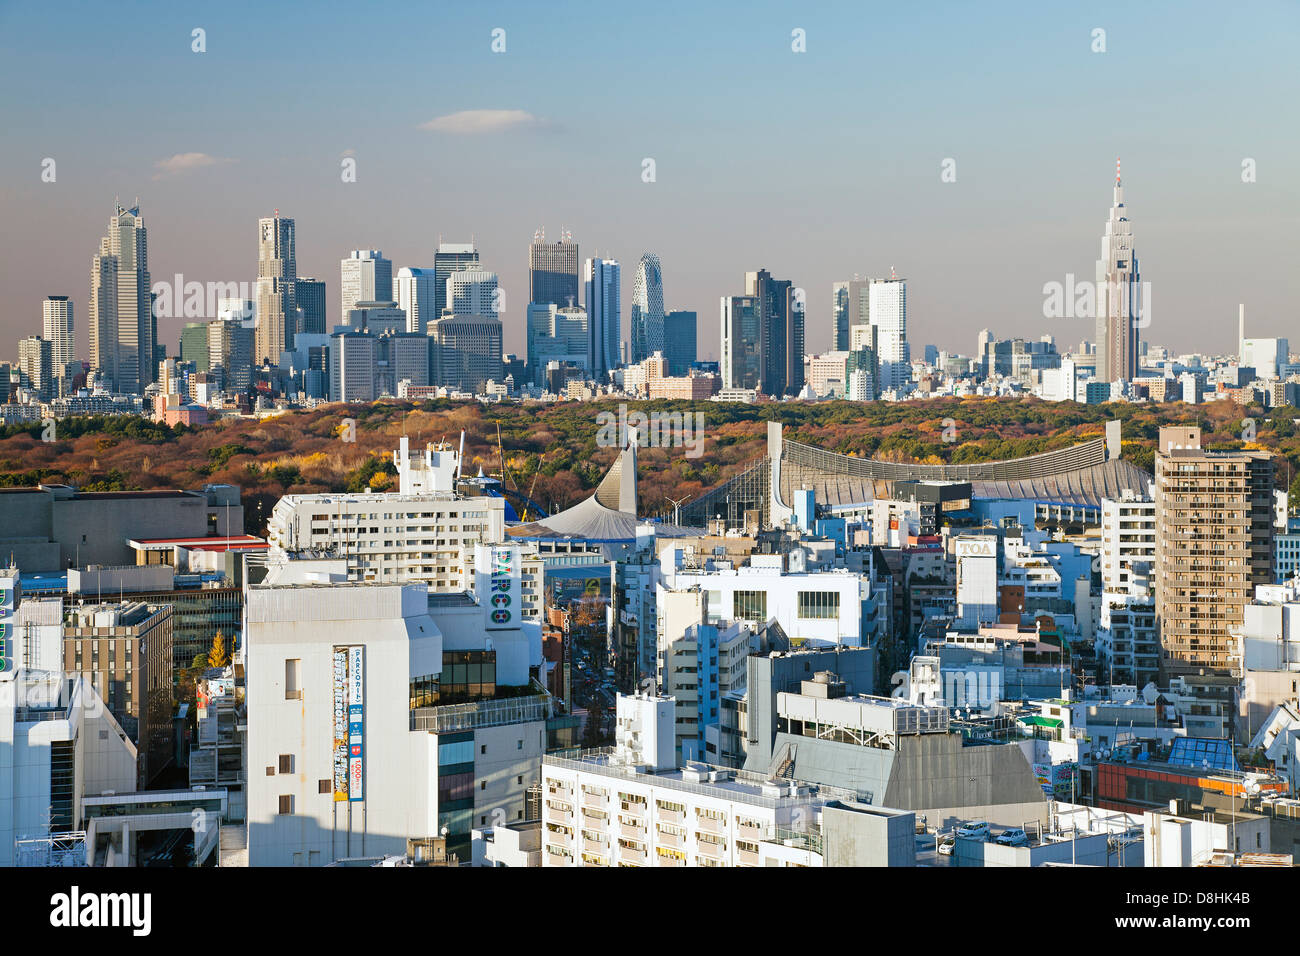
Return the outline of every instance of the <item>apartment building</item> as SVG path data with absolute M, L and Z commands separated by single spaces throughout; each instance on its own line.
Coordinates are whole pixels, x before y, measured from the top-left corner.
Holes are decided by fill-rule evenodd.
M 1129 581 L 1132 564 L 1142 562 L 1154 565 L 1157 525 L 1155 501 L 1151 496 L 1126 489 L 1118 499 L 1102 499 L 1102 523 L 1101 570 L 1103 590 L 1124 591 Z
M 914 861 L 914 815 L 856 803 L 856 791 L 782 780 L 697 763 L 678 768 L 670 761 L 672 700 L 664 697 L 618 697 L 615 747 L 573 756 L 545 756 L 542 762 L 542 797 L 541 866 L 744 866 L 909 865 Z M 856 844 L 848 834 L 861 826 L 874 830 L 873 836 Z
M 1240 673 L 1241 658 L 1230 631 L 1239 627 L 1255 586 L 1271 584 L 1274 524 L 1274 458 L 1263 451 L 1214 452 L 1201 449 L 1199 428 L 1161 428 L 1156 463 L 1156 613 L 1162 651 L 1161 672 L 1164 679 L 1206 668 L 1214 671 Z

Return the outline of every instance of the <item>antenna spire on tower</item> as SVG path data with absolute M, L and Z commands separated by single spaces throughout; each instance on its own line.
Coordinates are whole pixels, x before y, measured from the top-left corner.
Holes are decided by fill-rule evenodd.
M 1121 160 L 1117 156 L 1116 165 L 1116 183 L 1119 184 L 1121 180 Z

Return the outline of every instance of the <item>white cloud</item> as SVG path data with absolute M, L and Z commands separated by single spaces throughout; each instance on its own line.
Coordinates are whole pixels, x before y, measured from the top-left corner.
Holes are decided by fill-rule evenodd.
M 214 157 L 204 153 L 192 152 L 176 154 L 166 159 L 158 160 L 154 165 L 158 172 L 153 176 L 154 180 L 214 165 L 221 165 L 236 162 L 235 159 L 228 158 Z
M 459 135 L 469 135 L 500 132 L 508 129 L 537 127 L 545 125 L 545 121 L 525 111 L 519 110 L 468 110 L 442 115 L 419 125 L 420 129 Z

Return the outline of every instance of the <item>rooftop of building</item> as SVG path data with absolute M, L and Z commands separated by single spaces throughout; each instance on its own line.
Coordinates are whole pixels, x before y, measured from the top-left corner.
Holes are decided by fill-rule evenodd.
M 625 763 L 614 748 L 599 748 L 543 756 L 544 765 L 596 774 L 614 779 L 650 783 L 658 787 L 720 799 L 727 799 L 772 809 L 838 801 L 856 802 L 858 797 L 856 790 L 775 778 L 751 772 L 692 762 L 682 767 L 657 771 L 646 766 Z

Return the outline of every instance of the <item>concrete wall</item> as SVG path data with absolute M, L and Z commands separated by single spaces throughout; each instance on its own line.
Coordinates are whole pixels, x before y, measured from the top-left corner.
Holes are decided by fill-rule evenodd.
M 826 866 L 915 866 L 915 814 L 908 812 L 890 810 L 851 803 L 838 806 L 828 804 L 822 812 L 823 854 Z

